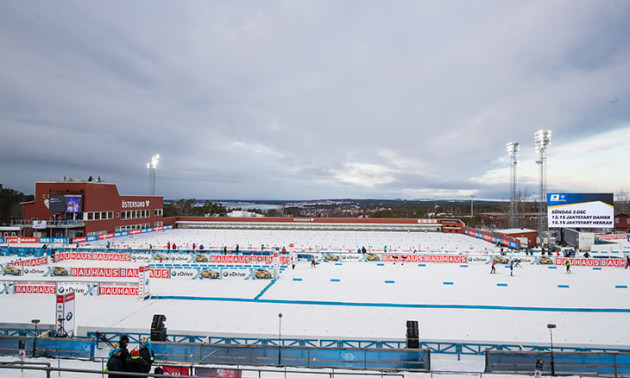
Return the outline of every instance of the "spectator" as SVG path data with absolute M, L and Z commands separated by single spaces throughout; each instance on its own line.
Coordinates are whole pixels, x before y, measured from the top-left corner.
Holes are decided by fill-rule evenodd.
M 115 344 L 110 352 L 106 365 L 106 371 L 110 372 L 108 375 L 111 378 L 122 378 L 125 376 L 122 374 L 115 374 L 117 373 L 112 374 L 111 372 L 123 372 L 124 368 L 122 357 L 122 352 L 119 346 L 119 344 Z
M 130 357 L 128 361 L 126 361 L 126 372 L 132 372 L 137 373 L 150 372 L 150 365 L 146 362 L 144 358 L 141 358 L 139 349 L 136 346 L 130 353 Z
M 127 347 L 129 343 L 129 339 L 127 335 L 122 335 L 118 344 L 120 349 L 121 354 L 120 358 L 122 363 L 123 369 L 123 371 L 127 371 L 127 367 L 126 364 L 127 362 L 130 358 L 130 354 L 127 348 Z

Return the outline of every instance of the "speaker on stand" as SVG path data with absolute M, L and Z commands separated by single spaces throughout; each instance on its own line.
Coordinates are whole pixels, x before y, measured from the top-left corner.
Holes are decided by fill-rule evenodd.
M 406 322 L 407 330 L 406 336 L 407 342 L 407 348 L 412 349 L 419 349 L 419 338 L 418 321 L 409 320 Z
M 166 329 L 164 322 L 166 319 L 165 315 L 158 314 L 154 314 L 151 326 L 150 341 L 166 341 L 167 334 Z

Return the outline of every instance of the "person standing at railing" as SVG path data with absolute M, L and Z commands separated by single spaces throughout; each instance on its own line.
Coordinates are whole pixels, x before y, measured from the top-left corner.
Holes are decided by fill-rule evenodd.
M 111 378 L 122 378 L 126 376 L 124 374 L 110 373 L 113 372 L 124 372 L 123 360 L 122 356 L 122 352 L 119 346 L 119 344 L 115 344 L 110 352 L 106 365 L 106 371 L 110 372 L 108 375 Z

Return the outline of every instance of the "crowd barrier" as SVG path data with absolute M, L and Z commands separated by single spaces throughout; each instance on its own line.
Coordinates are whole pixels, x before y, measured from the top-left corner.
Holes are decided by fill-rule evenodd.
M 542 375 L 548 375 L 552 373 L 552 355 L 553 357 L 553 368 L 555 375 L 588 375 L 611 376 L 630 376 L 630 353 L 608 353 L 586 352 L 527 352 L 505 351 L 486 351 L 485 373 L 508 373 L 512 374 L 523 373 L 533 374 L 538 360 L 543 360 Z
M 20 339 L 25 342 L 25 353 L 29 356 L 61 357 L 76 358 L 81 358 L 93 360 L 96 346 L 96 342 L 94 339 L 72 338 L 61 338 L 39 337 L 37 339 L 30 337 L 0 336 L 0 355 L 18 355 L 18 347 Z
M 274 365 L 315 368 L 353 368 L 362 369 L 430 371 L 430 354 L 429 350 L 411 349 L 367 349 L 345 348 L 327 348 L 245 345 L 221 345 L 197 343 L 173 343 L 156 341 L 151 344 L 157 361 L 170 363 L 247 365 L 255 366 Z M 25 354 L 38 356 L 80 358 L 94 360 L 97 346 L 96 338 L 87 339 L 71 338 L 53 338 L 39 337 L 35 339 L 31 337 L 0 336 L 0 355 L 17 355 L 20 339 L 25 342 Z M 131 339 L 132 344 L 138 341 Z
M 156 354 L 162 359 L 168 362 L 202 364 L 259 365 L 286 365 L 298 367 L 321 368 L 347 368 L 392 370 L 399 369 L 430 372 L 429 350 L 405 349 L 360 349 L 338 348 L 287 347 L 251 345 L 221 345 L 190 343 L 166 343 L 154 342 L 153 347 Z

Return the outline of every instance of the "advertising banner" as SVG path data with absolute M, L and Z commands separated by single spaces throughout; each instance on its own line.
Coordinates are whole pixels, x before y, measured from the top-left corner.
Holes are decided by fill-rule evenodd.
M 6 265 L 0 265 L 0 275 L 5 276 L 20 276 L 24 274 L 24 270 L 21 267 L 17 266 L 12 266 L 8 264 Z
M 58 294 L 56 298 L 56 318 L 55 335 L 58 337 L 72 337 L 76 333 L 75 310 L 75 293 L 69 293 L 67 294 Z
M 183 376 L 190 376 L 190 368 L 186 366 L 180 366 L 176 365 L 174 366 L 166 365 L 162 365 L 163 373 L 164 375 Z
M 8 265 L 15 267 L 22 266 L 20 267 L 45 265 L 48 263 L 48 259 L 46 255 L 41 257 L 24 260 L 9 262 Z
M 138 294 L 140 299 L 145 299 L 149 298 L 151 294 L 150 287 L 150 265 L 140 266 L 138 269 Z
M 23 271 L 24 276 L 39 276 L 43 277 L 49 270 L 49 268 L 47 267 L 25 267 L 24 266 Z
M 383 262 L 399 262 L 422 263 L 444 263 L 465 264 L 467 261 L 467 256 L 461 255 L 423 255 L 411 254 L 407 255 L 403 254 L 384 254 L 381 256 Z
M 574 228 L 578 227 L 591 228 L 614 228 L 614 205 L 612 193 L 549 193 L 547 198 L 548 202 L 548 227 L 553 228 Z
M 206 277 L 201 276 L 202 270 L 196 269 L 170 269 L 170 279 L 179 279 L 183 278 L 187 279 L 204 278 L 213 278 L 211 273 L 205 273 L 209 275 Z M 210 272 L 212 271 L 207 271 Z
M 221 272 L 221 277 L 224 279 L 246 279 L 247 277 L 250 273 L 246 270 L 240 269 L 236 269 L 228 270 L 222 269 Z
M 568 258 L 569 262 L 572 266 L 602 267 L 625 267 L 626 263 L 626 259 L 610 258 Z M 566 263 L 567 258 L 557 257 L 555 260 L 555 264 L 560 266 Z
M 54 282 L 26 282 L 23 281 L 19 282 L 14 282 L 14 290 L 15 294 L 56 294 L 56 287 Z
M 5 240 L 6 243 L 17 244 L 22 244 L 20 243 L 27 244 L 35 244 L 39 243 L 39 238 L 33 237 L 6 237 Z
M 224 378 L 242 378 L 242 371 L 238 369 L 226 369 L 203 367 L 195 367 L 195 375 L 199 377 Z
M 107 234 L 102 234 L 98 235 L 98 240 L 102 240 L 112 238 L 114 238 L 114 233 L 105 233 Z
M 131 255 L 127 253 L 112 253 L 90 252 L 61 252 L 55 254 L 55 261 L 73 260 L 84 261 L 114 261 L 131 262 Z
M 151 255 L 147 253 L 148 254 L 137 254 L 135 253 L 130 256 L 132 262 L 136 262 L 149 263 L 151 260 Z
M 630 241 L 630 234 L 626 233 L 622 234 L 612 234 L 600 235 L 597 237 L 601 240 L 613 240 L 624 239 Z
M 70 270 L 70 275 L 74 277 L 101 277 L 116 278 L 120 277 L 120 268 L 87 267 L 71 267 Z
M 47 222 L 44 220 L 34 220 L 33 223 L 32 228 L 35 229 L 46 229 L 47 225 Z
M 170 269 L 160 269 L 154 268 L 150 270 L 151 278 L 156 279 L 169 279 L 170 277 Z
M 64 294 L 73 293 L 77 296 L 97 296 L 98 292 L 99 284 L 92 282 L 82 282 L 57 282 L 57 295 Z
M 138 284 L 122 283 L 101 283 L 99 289 L 99 295 L 124 296 L 138 296 Z
M 278 279 L 279 277 L 279 255 L 277 251 L 275 251 L 273 255 L 273 270 L 274 278 Z

